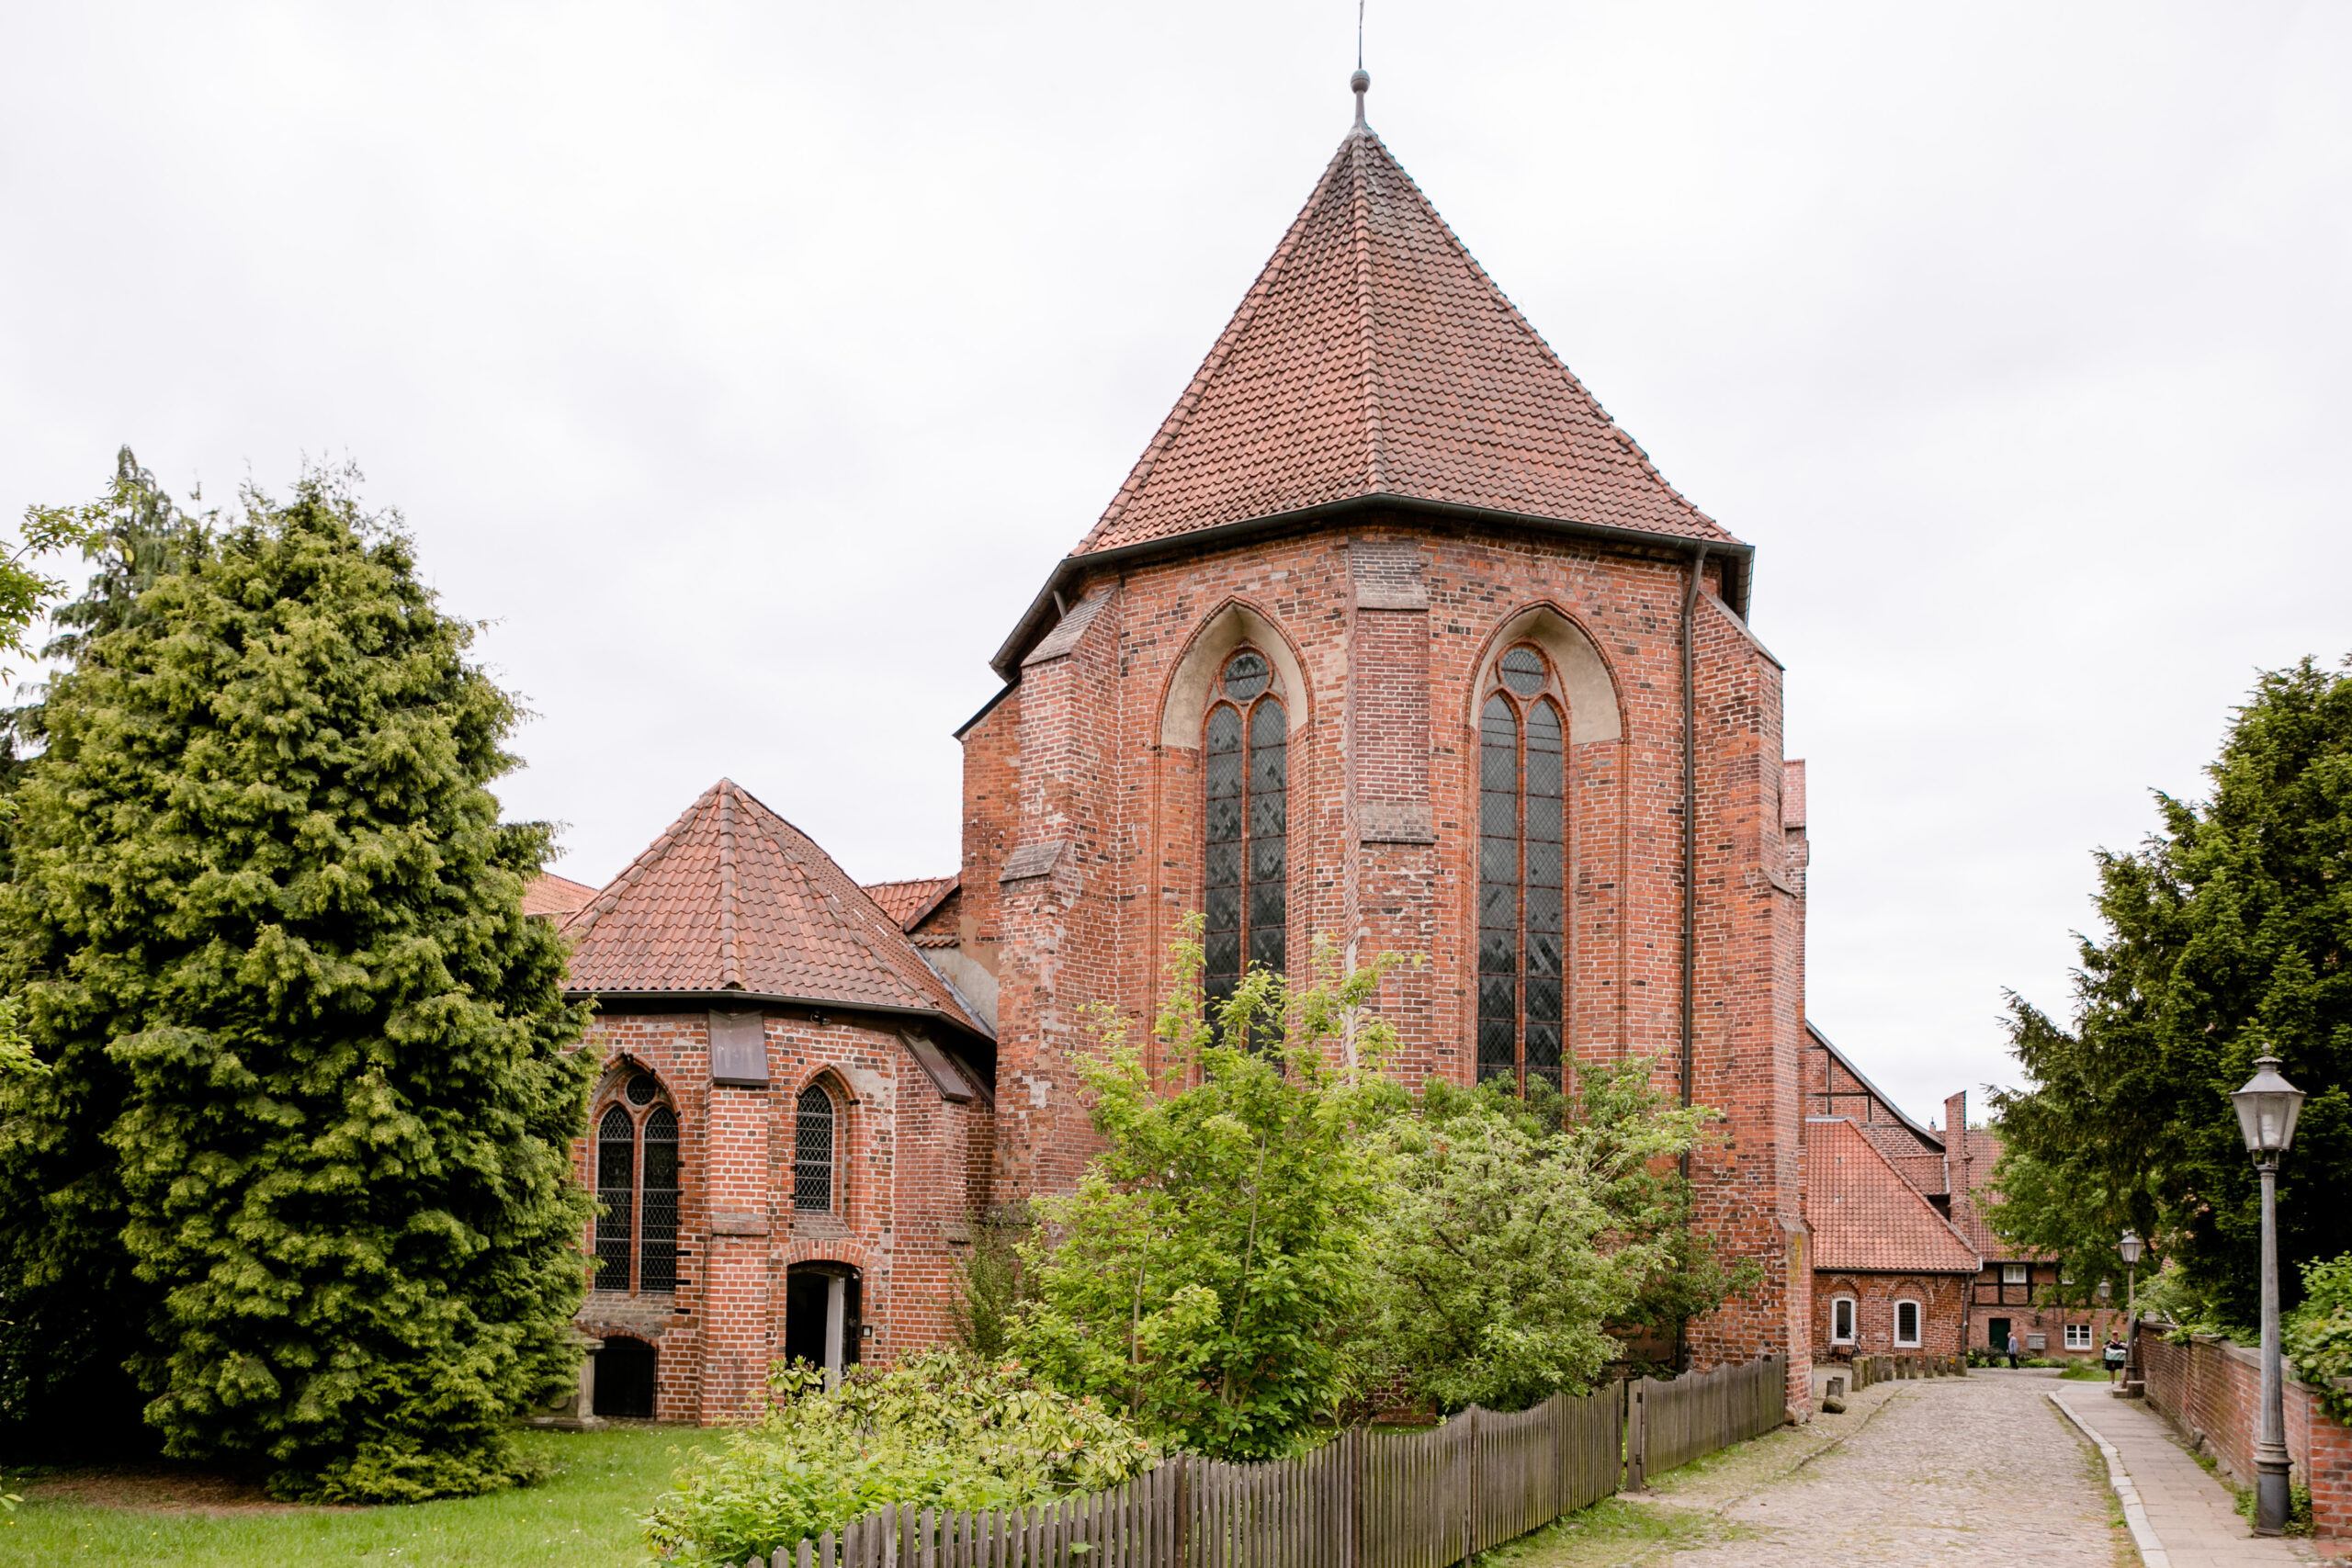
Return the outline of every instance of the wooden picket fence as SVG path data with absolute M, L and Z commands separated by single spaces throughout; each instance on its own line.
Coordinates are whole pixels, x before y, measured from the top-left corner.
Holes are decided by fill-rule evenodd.
M 1668 1381 L 1640 1379 L 1627 1385 L 1629 1421 L 1635 1432 L 1628 1451 L 1638 1454 L 1642 1475 L 1662 1472 L 1779 1426 L 1786 1417 L 1785 1359 L 1770 1356 L 1744 1365 Z
M 1118 1487 L 1036 1507 L 967 1512 L 891 1506 L 742 1568 L 1445 1568 L 1701 1455 L 1770 1429 L 1784 1419 L 1785 1357 L 1770 1356 L 1747 1365 L 1662 1382 L 1639 1379 L 1580 1397 L 1560 1395 L 1526 1412 L 1504 1415 L 1472 1408 L 1434 1429 L 1353 1428 L 1306 1457 L 1270 1463 L 1235 1464 L 1182 1455 Z

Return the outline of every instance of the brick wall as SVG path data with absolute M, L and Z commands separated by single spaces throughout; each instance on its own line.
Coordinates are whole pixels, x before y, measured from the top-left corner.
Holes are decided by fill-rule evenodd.
M 860 1271 L 865 1359 L 881 1359 L 946 1337 L 954 1271 L 966 1244 L 967 1218 L 988 1201 L 989 1119 L 985 1100 L 947 1101 L 912 1058 L 891 1021 L 833 1010 L 786 1010 L 766 1016 L 770 1086 L 761 1089 L 711 1085 L 706 1012 L 603 1013 L 590 1025 L 585 1043 L 606 1057 L 589 1126 L 639 1070 L 653 1075 L 680 1118 L 679 1272 L 675 1292 L 593 1290 L 577 1320 L 589 1335 L 644 1338 L 657 1350 L 657 1420 L 726 1421 L 760 1395 L 767 1366 L 782 1353 L 787 1269 L 807 1262 L 843 1263 Z M 833 1095 L 837 1112 L 834 1208 L 826 1213 L 794 1208 L 794 1133 L 797 1094 L 814 1081 Z M 591 1142 L 574 1145 L 576 1176 L 592 1180 Z
M 1813 1279 L 1811 1334 L 1815 1360 L 1844 1359 L 1855 1355 L 1905 1353 L 1951 1356 L 1964 1350 L 1966 1277 L 1942 1274 L 1891 1274 L 1821 1269 Z M 1917 1346 L 1895 1344 L 1895 1303 L 1905 1299 L 1920 1303 L 1920 1342 Z M 1856 1339 L 1852 1344 L 1838 1345 L 1831 1339 L 1833 1302 L 1840 1296 L 1854 1299 Z
M 1174 715 L 1190 652 L 1226 615 L 1247 615 L 1283 676 L 1290 716 L 1290 967 L 1303 970 L 1318 934 L 1364 954 L 1385 949 L 1428 953 L 1430 963 L 1390 984 L 1381 1006 L 1400 1034 L 1396 1076 L 1469 1081 L 1475 1072 L 1477 712 L 1484 671 L 1539 609 L 1590 650 L 1594 678 L 1566 697 L 1570 718 L 1566 1019 L 1570 1050 L 1582 1060 L 1654 1059 L 1662 1090 L 1678 1093 L 1682 888 L 1680 615 L 1688 557 L 1398 515 L 1106 568 L 1069 601 L 1084 629 L 1048 637 L 1023 666 L 1018 692 L 966 731 L 964 923 L 1001 981 L 996 1176 L 1004 1195 L 1069 1188 L 1093 1145 L 1070 1085 L 1069 1053 L 1091 1046 L 1078 1010 L 1107 1002 L 1141 1029 L 1159 999 L 1164 951 L 1184 912 L 1202 907 L 1197 716 Z M 1782 819 L 1781 667 L 1714 596 L 1713 568 L 1695 618 L 1700 796 L 1694 1096 L 1727 1113 L 1724 1141 L 1694 1162 L 1700 1221 L 1730 1253 L 1766 1264 L 1761 1287 L 1690 1328 L 1691 1363 L 1700 1369 L 1786 1350 L 1793 1400 L 1808 1385 L 1811 1308 L 1799 1199 L 1797 1055 L 1804 1012 L 1799 899 Z M 1000 882 L 1015 852 L 1050 843 L 1060 852 L 1032 875 Z
M 2242 1487 L 2254 1484 L 2254 1451 L 2260 1429 L 2260 1360 L 2258 1351 L 2210 1336 L 2195 1336 L 2188 1346 L 2175 1345 L 2152 1332 L 2143 1332 L 2141 1358 L 2149 1402 L 2223 1467 Z M 2289 1373 L 2283 1387 L 2282 1414 L 2293 1479 L 2312 1491 L 2315 1535 L 2332 1539 L 2352 1538 L 2352 1432 L 2328 1416 L 2312 1391 Z

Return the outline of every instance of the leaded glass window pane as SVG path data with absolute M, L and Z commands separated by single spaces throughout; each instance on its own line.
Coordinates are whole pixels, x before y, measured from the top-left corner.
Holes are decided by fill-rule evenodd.
M 1522 644 L 1512 648 L 1506 652 L 1500 663 L 1500 673 L 1504 684 L 1521 696 L 1532 696 L 1542 689 L 1545 677 L 1545 665 L 1542 655 L 1532 648 Z
M 833 1206 L 836 1141 L 836 1112 L 832 1098 L 820 1085 L 811 1084 L 799 1092 L 796 1109 L 794 1205 L 798 1212 L 830 1212 Z
M 1552 701 L 1540 697 L 1522 712 L 1499 692 L 1482 707 L 1480 721 L 1479 801 L 1478 1076 L 1510 1077 L 1521 1087 L 1533 1077 L 1560 1084 L 1564 1064 L 1565 840 L 1565 723 Z M 1501 663 L 1502 684 L 1523 696 L 1540 694 L 1549 675 L 1537 650 L 1522 646 L 1508 650 Z
M 1480 888 L 1477 1075 L 1480 1080 L 1514 1074 L 1516 1068 L 1519 880 L 1518 842 L 1519 721 L 1508 700 L 1498 694 L 1488 700 L 1481 715 Z
M 1253 650 L 1245 649 L 1234 655 L 1226 665 L 1223 679 L 1223 693 L 1234 701 L 1247 703 L 1265 691 L 1271 680 L 1270 668 L 1263 657 Z
M 1220 682 L 1225 697 L 1208 715 L 1204 739 L 1204 988 L 1212 1017 L 1235 990 L 1246 967 L 1286 968 L 1287 860 L 1287 721 L 1281 702 L 1271 694 L 1272 669 L 1261 655 L 1246 649 L 1228 660 Z
M 600 1118 L 597 1143 L 596 1190 L 602 1210 L 596 1223 L 596 1269 L 593 1277 L 593 1289 L 624 1292 L 631 1289 L 631 1240 L 633 1232 L 636 1134 L 634 1122 L 626 1110 L 615 1104 Z
M 679 1157 L 677 1116 L 669 1106 L 656 1106 L 645 1118 L 642 1134 L 641 1212 L 639 1239 L 639 1291 L 650 1292 L 673 1292 L 677 1280 L 677 1237 L 679 1205 Z

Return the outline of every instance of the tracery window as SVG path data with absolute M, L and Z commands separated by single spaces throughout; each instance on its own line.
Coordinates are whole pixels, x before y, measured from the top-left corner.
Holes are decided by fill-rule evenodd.
M 1509 1077 L 1519 1089 L 1539 1077 L 1558 1088 L 1562 1074 L 1565 830 L 1565 723 L 1554 698 L 1549 663 L 1534 646 L 1521 644 L 1507 649 L 1498 664 L 1498 685 L 1483 705 L 1480 722 L 1479 879 L 1477 1078 Z
M 1204 993 L 1213 1009 L 1232 995 L 1245 971 L 1253 966 L 1280 971 L 1286 968 L 1287 863 L 1287 722 L 1268 660 L 1255 649 L 1244 648 L 1229 657 L 1220 675 L 1218 698 L 1206 715 L 1204 748 Z
M 797 1097 L 795 1129 L 794 1202 L 796 1211 L 827 1213 L 833 1209 L 837 1114 L 832 1096 L 820 1084 L 810 1083 Z
M 595 1190 L 602 1207 L 596 1224 L 594 1289 L 601 1292 L 669 1293 L 676 1290 L 680 1163 L 677 1117 L 651 1074 L 633 1076 L 597 1122 Z

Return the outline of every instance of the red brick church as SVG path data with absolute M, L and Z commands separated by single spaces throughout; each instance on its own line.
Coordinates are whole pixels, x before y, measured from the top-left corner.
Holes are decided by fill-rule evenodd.
M 1023 608 L 990 660 L 1003 687 L 963 728 L 963 856 L 953 875 L 863 889 L 772 807 L 721 781 L 605 888 L 539 891 L 576 944 L 571 986 L 600 1007 L 589 1037 L 607 1056 L 579 1168 L 604 1202 L 584 1330 L 599 1337 L 598 1408 L 706 1422 L 736 1412 L 786 1351 L 835 1366 L 939 1339 L 972 1217 L 1027 1193 L 1068 1189 L 1091 1152 L 1073 1069 L 1093 1003 L 1148 1018 L 1181 919 L 1204 911 L 1211 987 L 1229 987 L 1248 964 L 1302 968 L 1322 935 L 1352 958 L 1387 948 L 1430 958 L 1391 980 L 1382 1003 L 1402 1035 L 1401 1077 L 1558 1080 L 1568 1059 L 1651 1058 L 1666 1089 L 1726 1112 L 1725 1138 L 1693 1162 L 1704 1224 L 1730 1251 L 1765 1263 L 1763 1285 L 1687 1330 L 1694 1367 L 1787 1352 L 1792 1401 L 1807 1387 L 1815 1313 L 1803 1201 L 1804 873 L 1801 774 L 1781 757 L 1782 668 L 1747 626 L 1753 550 L 1680 494 L 1498 289 L 1361 116 L 1110 505 Z

